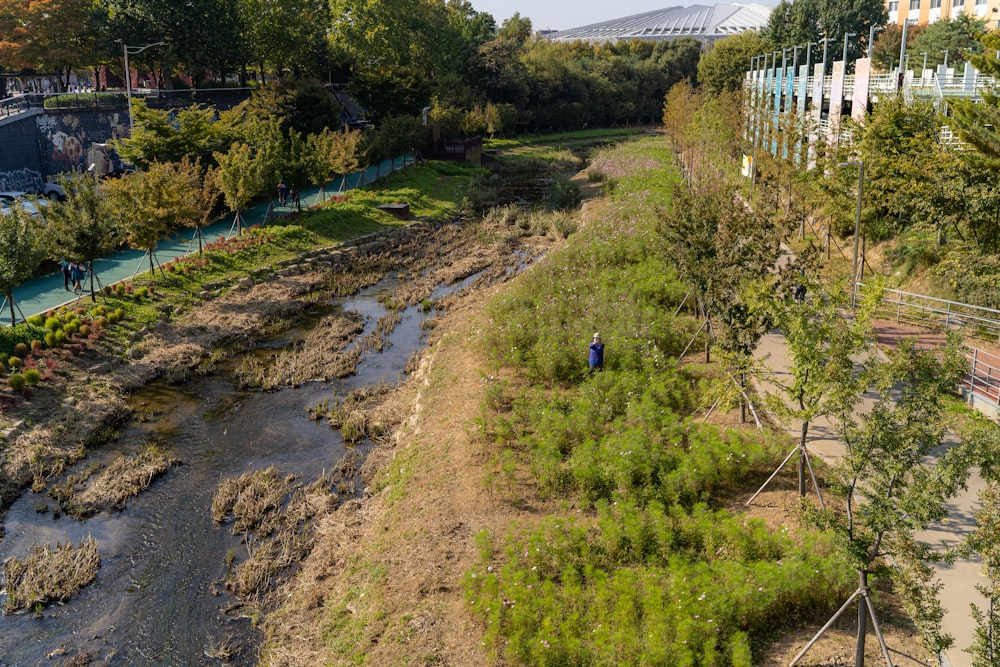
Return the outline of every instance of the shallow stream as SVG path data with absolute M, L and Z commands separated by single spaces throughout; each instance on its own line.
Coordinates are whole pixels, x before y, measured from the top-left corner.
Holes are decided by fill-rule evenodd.
M 411 306 L 388 339 L 392 344 L 383 353 L 367 352 L 354 376 L 328 384 L 319 382 L 273 392 L 237 391 L 232 374 L 241 359 L 228 360 L 216 373 L 177 386 L 156 382 L 129 399 L 137 417 L 118 441 L 90 452 L 81 466 L 107 462 L 153 438 L 181 461 L 119 512 L 103 513 L 82 521 L 65 516 L 54 518 L 55 501 L 44 494 L 27 493 L 12 506 L 4 521 L 5 537 L 0 546 L 0 559 L 24 556 L 35 543 L 78 542 L 91 534 L 97 541 L 102 563 L 95 581 L 66 604 L 46 607 L 40 619 L 28 613 L 0 617 L 0 667 L 26 667 L 84 653 L 113 665 L 162 665 L 185 666 L 222 664 L 211 656 L 224 646 L 238 650 L 227 664 L 255 664 L 256 641 L 251 620 L 223 611 L 239 603 L 224 587 L 227 551 L 245 557 L 247 545 L 231 533 L 231 524 L 216 524 L 211 517 L 211 502 L 221 480 L 273 465 L 307 483 L 333 467 L 345 452 L 340 434 L 324 421 L 311 420 L 306 408 L 359 387 L 399 380 L 409 356 L 423 345 L 422 312 Z M 327 307 L 358 311 L 367 316 L 366 334 L 386 311 L 376 297 L 395 288 L 395 279 L 387 279 L 351 298 L 335 300 Z M 302 340 L 316 318 L 261 345 L 270 350 Z

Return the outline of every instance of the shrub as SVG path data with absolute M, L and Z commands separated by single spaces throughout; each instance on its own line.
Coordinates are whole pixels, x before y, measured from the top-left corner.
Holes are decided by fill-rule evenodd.
M 98 316 L 103 316 L 107 314 L 107 307 L 102 304 L 95 307 L 93 311 L 93 315 Z
M 28 386 L 36 386 L 40 382 L 41 376 L 40 372 L 36 369 L 26 369 L 23 374 L 25 382 Z
M 77 332 L 79 328 L 76 319 L 65 324 L 62 331 L 67 335 L 71 335 Z
M 558 177 L 549 188 L 548 197 L 549 206 L 553 209 L 558 210 L 573 208 L 579 205 L 581 201 L 579 187 L 576 183 L 564 177 Z
M 65 330 L 59 329 L 53 333 L 54 337 L 54 341 L 55 345 L 59 345 L 66 341 L 68 336 Z
M 143 286 L 138 288 L 134 291 L 134 295 L 137 300 L 145 298 L 149 296 L 150 290 L 145 286 Z
M 13 373 L 8 377 L 7 382 L 9 388 L 18 393 L 24 389 L 26 382 L 25 376 L 20 373 Z
M 55 335 L 52 331 L 45 334 L 44 339 L 45 345 L 50 348 L 55 346 L 57 343 Z
M 44 326 L 45 320 L 45 316 L 41 314 L 37 314 L 27 318 L 27 322 L 33 326 Z
M 15 356 L 11 356 L 8 360 L 8 366 L 13 369 L 18 369 L 23 367 L 23 359 L 19 357 Z
M 79 329 L 79 336 L 86 337 L 90 335 L 92 331 L 90 325 L 82 324 Z
M 29 349 L 28 345 L 22 342 L 20 342 L 15 345 L 13 354 L 17 357 L 22 358 L 22 359 L 27 356 Z
M 55 331 L 61 328 L 63 323 L 61 318 L 55 316 L 51 316 L 46 319 L 44 324 L 45 328 L 51 331 Z
M 123 283 L 119 283 L 114 286 L 115 292 L 118 296 L 123 296 L 126 292 L 126 287 Z
M 37 354 L 44 349 L 44 344 L 42 340 L 37 339 L 33 339 L 30 345 L 32 353 Z

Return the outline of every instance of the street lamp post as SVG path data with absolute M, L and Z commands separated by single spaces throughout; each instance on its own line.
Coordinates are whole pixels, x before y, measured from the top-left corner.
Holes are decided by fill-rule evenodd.
M 848 45 L 849 38 L 858 35 L 855 33 L 845 33 L 844 37 L 843 50 L 843 57 L 842 59 L 845 64 L 845 72 L 846 68 Z
M 922 73 L 921 78 L 923 78 L 923 73 L 926 69 L 927 60 L 928 54 L 928 52 L 920 52 L 921 55 L 923 55 Z
M 151 47 L 165 45 L 166 43 L 161 41 L 145 45 L 140 47 L 134 46 L 129 46 L 123 43 L 124 61 L 125 65 L 126 93 L 129 112 L 129 124 L 130 138 L 134 129 L 134 119 L 131 95 L 132 91 L 131 82 L 131 76 L 129 62 L 129 55 L 135 55 Z
M 856 207 L 854 238 L 854 244 L 852 268 L 851 292 L 852 308 L 856 303 L 856 296 L 858 277 L 859 255 L 859 243 L 863 193 L 864 173 L 864 160 L 858 160 L 839 163 L 838 166 L 858 166 L 858 187 Z
M 943 68 L 946 74 L 947 71 L 947 67 L 948 61 L 949 50 L 946 49 L 941 51 L 944 55 Z

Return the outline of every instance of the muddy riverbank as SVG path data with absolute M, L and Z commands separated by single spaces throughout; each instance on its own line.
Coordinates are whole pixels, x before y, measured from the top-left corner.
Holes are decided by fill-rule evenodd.
M 231 523 L 212 520 L 213 495 L 224 480 L 272 464 L 293 477 L 302 491 L 344 462 L 344 441 L 316 405 L 329 405 L 355 388 L 399 380 L 405 367 L 413 368 L 438 316 L 470 297 L 511 278 L 540 248 L 523 245 L 511 231 L 475 225 L 420 225 L 385 236 L 360 238 L 347 247 L 313 252 L 203 294 L 203 303 L 182 313 L 164 307 L 162 321 L 135 334 L 125 348 L 96 344 L 63 364 L 55 381 L 70 385 L 52 393 L 47 420 L 40 400 L 31 420 L 9 435 L 1 469 L 7 537 L 0 544 L 0 557 L 22 557 L 29 544 L 96 538 L 102 560 L 96 581 L 67 603 L 2 618 L 0 666 L 31 664 L 47 656 L 66 664 L 252 664 L 256 658 L 253 622 L 270 606 L 267 594 L 280 577 L 251 595 L 230 586 L 233 572 L 263 544 L 268 535 L 233 532 Z M 85 522 L 69 518 L 53 490 L 76 480 L 82 489 L 118 456 L 152 442 L 158 443 L 180 464 L 162 472 L 134 497 L 96 510 Z M 308 500 L 313 505 L 294 525 L 310 525 L 317 515 L 356 497 L 352 467 Z M 351 409 L 378 413 L 398 423 L 409 411 L 390 407 L 391 397 L 380 395 Z M 251 358 L 270 391 L 262 391 L 242 374 Z M 197 581 L 184 592 L 169 582 Z M 291 494 L 280 503 L 284 510 L 295 503 Z M 361 451 L 370 446 L 362 424 Z M 382 435 L 392 426 L 379 424 Z

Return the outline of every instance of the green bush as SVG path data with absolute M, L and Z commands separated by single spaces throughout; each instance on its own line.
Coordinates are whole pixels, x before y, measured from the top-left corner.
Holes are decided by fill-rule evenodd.
M 59 317 L 50 317 L 46 319 L 44 324 L 45 328 L 51 331 L 55 331 L 61 328 L 63 323 L 62 319 Z
M 29 352 L 29 347 L 26 343 L 22 342 L 15 343 L 13 354 L 18 357 L 23 358 L 27 356 Z
M 26 369 L 23 374 L 25 382 L 28 386 L 34 387 L 40 382 L 41 376 L 40 372 L 36 369 Z
M 12 373 L 7 380 L 8 387 L 15 392 L 19 392 L 24 389 L 26 382 L 24 375 L 17 373 Z
M 134 295 L 138 301 L 139 300 L 149 297 L 149 288 L 145 286 L 142 286 L 137 288 L 134 292 Z
M 54 344 L 59 345 L 66 341 L 68 335 L 66 331 L 62 329 L 60 329 L 54 332 L 53 331 Z
M 8 366 L 13 369 L 18 369 L 23 367 L 24 361 L 21 357 L 15 356 L 11 356 L 8 360 Z
M 563 210 L 577 207 L 580 203 L 580 190 L 578 184 L 565 177 L 561 176 L 554 180 L 548 191 L 548 203 L 551 208 L 557 210 Z
M 57 344 L 55 333 L 50 331 L 45 334 L 43 339 L 46 346 L 51 348 Z

